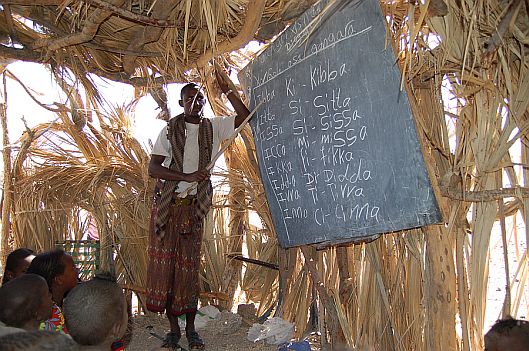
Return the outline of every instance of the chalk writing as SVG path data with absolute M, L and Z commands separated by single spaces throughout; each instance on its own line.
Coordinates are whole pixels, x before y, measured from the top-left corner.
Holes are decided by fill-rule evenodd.
M 363 2 L 357 7 L 323 0 L 309 10 L 287 29 L 239 75 L 251 107 L 263 102 L 251 123 L 261 174 L 277 234 L 281 244 L 288 247 L 324 240 L 335 240 L 407 228 L 432 221 L 437 210 L 420 153 L 413 123 L 405 92 L 399 90 L 401 79 L 391 50 L 386 47 L 384 19 L 377 2 Z M 325 10 L 330 6 L 339 6 L 329 11 L 332 17 L 326 17 Z
M 362 29 L 362 30 L 355 32 L 352 26 L 346 28 L 338 30 L 335 36 L 332 36 L 337 40 L 324 42 L 313 45 L 309 54 L 304 51 L 296 54 L 288 61 L 286 67 L 280 66 L 279 62 L 272 67 L 268 68 L 261 76 L 250 76 L 254 81 L 254 90 L 259 88 L 274 79 L 290 70 L 313 56 L 325 51 L 330 48 L 334 48 L 338 44 L 343 41 L 351 39 L 360 35 L 368 33 L 371 29 L 370 26 Z M 343 33 L 347 33 L 344 37 Z

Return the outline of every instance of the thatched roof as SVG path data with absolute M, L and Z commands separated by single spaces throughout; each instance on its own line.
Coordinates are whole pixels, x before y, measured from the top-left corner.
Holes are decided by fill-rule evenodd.
M 203 282 L 206 291 L 231 293 L 239 286 L 249 300 L 259 302 L 261 312 L 276 304 L 283 317 L 295 323 L 298 338 L 311 331 L 317 314 L 323 343 L 345 343 L 350 347 L 381 350 L 483 350 L 483 330 L 490 328 L 490 317 L 527 316 L 529 209 L 529 4 L 521 0 L 464 1 L 460 0 L 381 0 L 382 9 L 388 20 L 388 44 L 394 47 L 428 165 L 432 168 L 432 183 L 441 195 L 439 201 L 447 223 L 385 235 L 372 243 L 317 251 L 313 248 L 277 249 L 256 162 L 255 146 L 248 129 L 227 156 L 230 196 L 216 196 L 214 212 L 205 225 Z M 200 72 L 189 68 L 206 68 L 213 49 L 217 55 L 242 46 L 257 35 L 267 41 L 312 1 L 262 0 L 233 2 L 227 0 L 145 1 L 40 1 L 41 5 L 21 6 L 34 1 L 1 1 L 8 16 L 0 16 L 0 29 L 3 35 L 0 57 L 51 63 L 54 68 L 70 68 L 78 79 L 86 79 L 87 72 L 139 85 L 151 82 L 153 77 L 165 82 L 195 79 Z M 28 132 L 14 161 L 9 163 L 9 145 L 4 145 L 6 172 L 3 223 L 11 212 L 14 244 L 48 249 L 59 233 L 75 232 L 78 207 L 92 212 L 101 229 L 102 247 L 117 250 L 116 270 L 125 283 L 142 287 L 146 278 L 146 250 L 151 182 L 145 170 L 147 154 L 112 123 L 122 120 L 118 115 L 101 116 L 94 102 L 86 100 L 56 74 L 62 88 L 72 93 L 72 108 L 58 111 L 61 123 L 36 128 L 34 133 Z M 240 253 L 243 238 L 250 257 L 279 264 L 281 275 L 261 267 L 236 265 L 227 254 Z M 70 156 L 67 150 L 58 151 L 42 130 L 64 134 L 80 149 Z M 93 129 L 90 121 L 76 124 L 78 111 L 93 111 L 94 118 L 101 118 L 102 131 Z M 487 304 L 488 292 L 498 289 L 502 307 Z M 262 229 L 250 224 L 246 209 L 257 212 L 263 224 Z M 3 247 L 8 247 L 9 225 L 4 225 Z M 36 167 L 26 160 L 52 160 Z M 236 54 L 220 56 L 229 64 Z M 493 270 L 499 261 L 506 270 Z M 505 250 L 497 255 L 497 241 Z M 5 118 L 5 110 L 0 108 L 0 120 Z
M 196 72 L 189 70 L 204 68 L 212 58 L 239 49 L 252 40 L 267 41 L 282 30 L 288 22 L 300 15 L 315 0 L 215 0 L 192 1 L 158 0 L 8 0 L 0 1 L 4 14 L 0 19 L 0 57 L 45 63 L 69 69 L 78 77 L 91 73 L 113 80 L 139 85 L 147 85 L 155 79 L 159 83 L 189 81 Z

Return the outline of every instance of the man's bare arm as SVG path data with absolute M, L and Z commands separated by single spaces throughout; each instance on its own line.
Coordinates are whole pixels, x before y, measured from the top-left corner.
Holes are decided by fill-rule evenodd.
M 236 93 L 231 92 L 225 77 L 216 69 L 215 74 L 217 82 L 221 90 L 227 97 L 235 111 L 237 115 L 235 119 L 235 123 L 234 127 L 238 128 L 250 113 L 250 112 L 246 106 L 238 96 Z
M 198 182 L 205 180 L 209 177 L 209 173 L 206 169 L 201 170 L 191 173 L 186 173 L 174 171 L 162 165 L 165 159 L 165 156 L 159 155 L 151 155 L 148 170 L 150 176 L 154 178 L 159 178 L 159 179 L 175 181 Z

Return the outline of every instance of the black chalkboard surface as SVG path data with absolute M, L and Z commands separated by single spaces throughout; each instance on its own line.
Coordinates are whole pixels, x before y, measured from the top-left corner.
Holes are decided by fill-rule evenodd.
M 351 1 L 341 0 L 326 12 L 327 1 L 321 1 L 307 11 L 238 75 L 252 107 L 263 101 L 251 123 L 256 144 L 260 169 L 279 242 L 283 248 L 307 244 L 352 241 L 371 237 L 375 234 L 411 228 L 439 222 L 441 217 L 425 166 L 406 92 L 400 89 L 401 76 L 391 47 L 386 47 L 386 31 L 378 0 Z

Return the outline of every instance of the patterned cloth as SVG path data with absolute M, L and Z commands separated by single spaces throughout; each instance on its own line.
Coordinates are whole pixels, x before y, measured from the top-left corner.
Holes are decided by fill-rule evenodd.
M 191 233 L 184 235 L 172 231 L 172 220 L 168 224 L 168 234 L 163 240 L 159 240 L 154 232 L 154 224 L 157 214 L 157 206 L 155 202 L 151 215 L 151 229 L 149 251 L 149 262 L 147 274 L 147 298 L 146 305 L 148 310 L 152 312 L 166 312 L 177 316 L 197 310 L 199 287 L 200 252 L 202 237 L 202 224 L 196 227 L 196 230 Z M 174 211 L 174 207 L 170 209 L 169 217 L 171 217 Z
M 153 312 L 166 312 L 177 316 L 197 310 L 199 289 L 200 252 L 202 237 L 202 221 L 211 206 L 212 194 L 211 180 L 200 182 L 197 188 L 196 206 L 190 210 L 195 212 L 198 220 L 185 235 L 179 232 L 176 220 L 179 212 L 178 205 L 173 203 L 173 197 L 179 181 L 165 181 L 160 194 L 156 198 L 153 205 L 151 216 L 149 255 L 149 262 L 147 274 L 147 309 Z M 167 137 L 171 147 L 172 159 L 169 169 L 182 172 L 183 168 L 184 151 L 186 140 L 186 130 L 185 119 L 183 114 L 170 120 L 167 129 Z M 213 129 L 211 121 L 204 117 L 199 124 L 198 140 L 199 152 L 198 169 L 205 169 L 211 159 L 213 143 Z
M 169 139 L 173 155 L 171 164 L 169 168 L 174 171 L 182 172 L 183 166 L 184 147 L 186 140 L 186 135 L 185 116 L 182 114 L 171 119 L 168 123 L 168 133 L 167 138 Z M 155 233 L 161 240 L 165 235 L 169 219 L 168 215 L 175 191 L 180 181 L 170 181 L 166 180 L 163 185 L 158 205 L 158 214 L 156 218 L 156 229 Z M 199 170 L 205 169 L 211 159 L 211 155 L 213 140 L 213 131 L 211 121 L 206 118 L 202 118 L 199 125 L 199 133 L 198 137 L 199 151 Z M 206 215 L 211 205 L 212 195 L 213 193 L 210 179 L 199 183 L 197 187 L 197 195 L 196 212 L 200 220 Z
M 69 333 L 66 327 L 64 317 L 62 312 L 59 306 L 53 303 L 52 308 L 52 313 L 51 318 L 41 323 L 38 330 L 43 330 L 63 333 L 64 334 L 69 334 Z
M 183 207 L 175 208 L 171 201 L 174 191 L 184 191 L 190 184 L 182 181 L 174 183 L 165 181 L 162 190 L 156 198 L 151 212 L 149 258 L 147 274 L 147 308 L 153 312 L 166 312 L 177 316 L 197 310 L 199 287 L 200 254 L 203 226 L 203 218 L 211 206 L 212 189 L 210 181 L 201 182 L 196 190 L 197 201 L 195 208 L 199 219 L 190 232 L 184 235 L 174 229 L 177 227 L 171 220 Z M 214 153 L 219 150 L 221 142 L 230 138 L 234 130 L 235 116 L 225 117 L 203 118 L 200 125 L 186 124 L 182 114 L 172 119 L 161 132 L 152 150 L 152 154 L 164 156 L 163 166 L 175 170 L 189 173 L 206 167 Z M 176 189 L 166 193 L 166 198 L 162 200 L 164 191 Z M 158 218 L 161 214 L 164 218 Z
M 52 310 L 52 316 L 47 320 L 41 323 L 38 330 L 43 330 L 57 332 L 64 334 L 69 334 L 65 324 L 64 316 L 59 306 L 53 303 Z M 120 351 L 125 350 L 124 344 L 122 340 L 114 342 L 111 346 L 111 351 Z
M 120 351 L 125 350 L 124 342 L 121 340 L 114 342 L 111 346 L 111 351 Z

